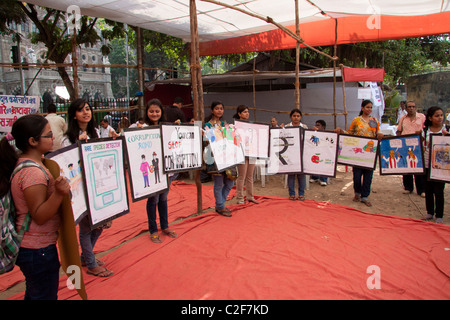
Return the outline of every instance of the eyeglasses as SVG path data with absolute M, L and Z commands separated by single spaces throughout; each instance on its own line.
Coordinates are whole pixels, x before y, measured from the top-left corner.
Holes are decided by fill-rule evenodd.
M 53 134 L 51 131 L 50 133 L 44 136 L 45 135 L 41 135 L 40 138 L 53 138 Z

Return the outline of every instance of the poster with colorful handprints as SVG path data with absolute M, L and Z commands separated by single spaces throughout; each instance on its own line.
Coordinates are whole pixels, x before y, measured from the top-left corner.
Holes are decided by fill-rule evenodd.
M 128 172 L 130 180 L 131 196 L 133 202 L 146 198 L 165 191 L 169 188 L 168 175 L 163 172 L 162 165 L 163 161 L 162 152 L 160 126 L 152 127 L 125 129 L 124 134 L 126 150 L 126 154 L 128 162 Z
M 129 212 L 128 195 L 125 173 L 124 158 L 124 137 L 116 138 L 92 139 L 85 142 L 81 142 L 79 147 L 81 156 L 84 181 L 90 219 L 92 229 L 102 225 Z
M 303 139 L 303 151 L 302 155 L 303 159 L 303 173 L 320 176 L 335 177 L 336 173 L 336 168 L 338 145 L 338 134 L 333 132 L 325 131 L 304 130 Z
M 267 163 L 267 174 L 287 174 L 302 173 L 301 140 L 301 127 L 286 127 L 284 128 L 270 128 L 269 151 L 269 159 Z
M 59 165 L 61 171 L 60 175 L 65 177 L 69 184 L 71 197 L 71 204 L 75 222 L 78 223 L 87 213 L 87 204 L 85 196 L 82 174 L 83 174 L 81 164 L 78 145 L 74 144 L 72 145 L 48 154 L 45 157 L 54 161 Z
M 210 128 L 205 128 L 205 136 L 209 144 L 205 149 L 204 159 L 209 171 L 213 172 L 214 171 L 221 172 L 245 161 L 245 156 L 241 141 L 241 138 L 232 124 L 228 125 L 228 124 L 223 127 L 218 125 Z
M 450 136 L 434 135 L 434 133 L 431 137 L 430 160 L 430 164 L 429 177 L 427 177 L 431 180 L 442 181 L 449 183 L 450 181 Z
M 377 152 L 379 141 L 375 138 L 365 137 L 352 135 L 340 134 L 339 136 L 338 155 L 337 162 L 341 164 L 375 170 L 377 157 Z
M 254 122 L 246 121 L 235 120 L 235 127 L 242 140 L 242 144 L 246 157 L 263 159 L 267 159 L 269 155 L 269 124 L 258 123 Z
M 202 137 L 200 127 L 193 124 L 182 124 L 180 125 L 169 123 L 161 125 L 161 138 L 163 158 L 162 166 L 164 173 L 173 173 L 177 172 L 201 169 L 202 165 Z
M 380 172 L 381 175 L 386 175 L 391 174 L 395 175 L 414 174 L 424 174 L 424 165 L 423 152 L 420 135 L 406 135 L 404 136 L 388 137 L 381 140 L 379 144 L 379 150 Z

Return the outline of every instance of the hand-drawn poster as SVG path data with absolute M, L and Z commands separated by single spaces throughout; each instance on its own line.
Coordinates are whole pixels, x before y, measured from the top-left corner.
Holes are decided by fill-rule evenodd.
M 123 156 L 124 146 L 123 136 L 118 138 L 92 139 L 80 144 L 82 164 L 82 169 L 84 173 L 85 189 L 87 196 L 88 208 L 93 229 L 109 221 L 129 212 L 128 196 Z
M 233 125 L 227 125 L 224 127 L 216 125 L 215 127 L 205 129 L 205 136 L 209 144 L 207 148 L 205 148 L 205 154 L 204 158 L 207 165 L 209 167 L 215 166 L 213 171 L 217 171 L 220 172 L 241 163 L 245 162 L 245 156 L 241 141 L 241 138 Z
M 424 166 L 423 153 L 420 135 L 406 135 L 404 136 L 388 137 L 381 140 L 379 146 L 380 175 L 395 174 L 424 174 Z
M 303 155 L 302 153 L 303 161 L 303 173 L 307 174 L 331 177 L 335 177 L 336 173 L 336 169 L 338 145 L 338 134 L 333 132 L 325 131 L 304 130 L 303 139 Z
M 252 122 L 235 120 L 235 128 L 242 139 L 242 143 L 246 157 L 256 158 L 263 159 L 268 159 L 269 155 L 269 130 L 270 126 L 268 124 L 256 123 Z
M 13 124 L 17 119 L 24 115 L 33 114 L 38 112 L 40 100 L 40 96 L 22 96 L 4 95 L 0 95 L 0 132 L 10 132 Z
M 267 163 L 267 174 L 277 174 L 302 173 L 301 139 L 301 127 L 286 127 L 284 128 L 270 128 L 269 151 L 269 159 Z
M 379 143 L 376 138 L 364 137 L 351 135 L 339 134 L 338 157 L 338 163 L 341 164 L 375 170 L 376 160 L 377 151 Z
M 432 134 L 431 137 L 430 160 L 430 164 L 429 177 L 427 177 L 431 180 L 442 181 L 449 183 L 450 181 L 450 136 L 446 136 L 436 135 Z
M 71 204 L 75 223 L 78 223 L 87 213 L 87 204 L 85 196 L 82 174 L 81 160 L 80 159 L 78 144 L 73 144 L 73 145 L 60 149 L 45 156 L 45 157 L 54 161 L 60 166 L 60 175 L 65 177 L 70 186 Z
M 162 143 L 163 161 L 162 165 L 164 173 L 169 173 L 201 169 L 202 165 L 202 136 L 200 132 L 200 127 L 192 124 L 184 124 L 180 125 L 172 124 L 161 124 Z
M 149 197 L 158 193 L 166 191 L 169 186 L 168 179 L 168 175 L 163 173 L 162 165 L 163 161 L 161 143 L 161 132 L 159 127 L 145 127 L 147 128 L 126 129 L 124 132 L 126 151 L 128 162 L 132 201 L 134 202 Z

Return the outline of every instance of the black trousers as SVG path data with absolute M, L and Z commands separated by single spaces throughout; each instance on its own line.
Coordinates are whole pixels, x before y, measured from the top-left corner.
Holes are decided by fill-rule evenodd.
M 416 191 L 419 195 L 424 192 L 425 192 L 425 184 L 426 176 L 424 175 L 403 175 L 403 181 L 404 189 L 410 191 L 411 193 L 414 189 L 414 184 L 415 182 Z
M 443 218 L 444 208 L 444 196 L 445 182 L 434 181 L 430 181 L 426 180 L 425 182 L 426 204 L 427 213 L 431 215 L 436 215 L 436 218 Z M 427 174 L 428 177 L 428 171 Z

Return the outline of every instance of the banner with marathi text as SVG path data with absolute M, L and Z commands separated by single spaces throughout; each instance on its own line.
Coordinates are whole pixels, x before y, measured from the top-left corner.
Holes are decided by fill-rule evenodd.
M 17 119 L 24 115 L 33 114 L 38 112 L 40 102 L 40 98 L 37 96 L 22 96 L 4 95 L 0 95 L 0 132 L 10 132 L 13 124 Z

